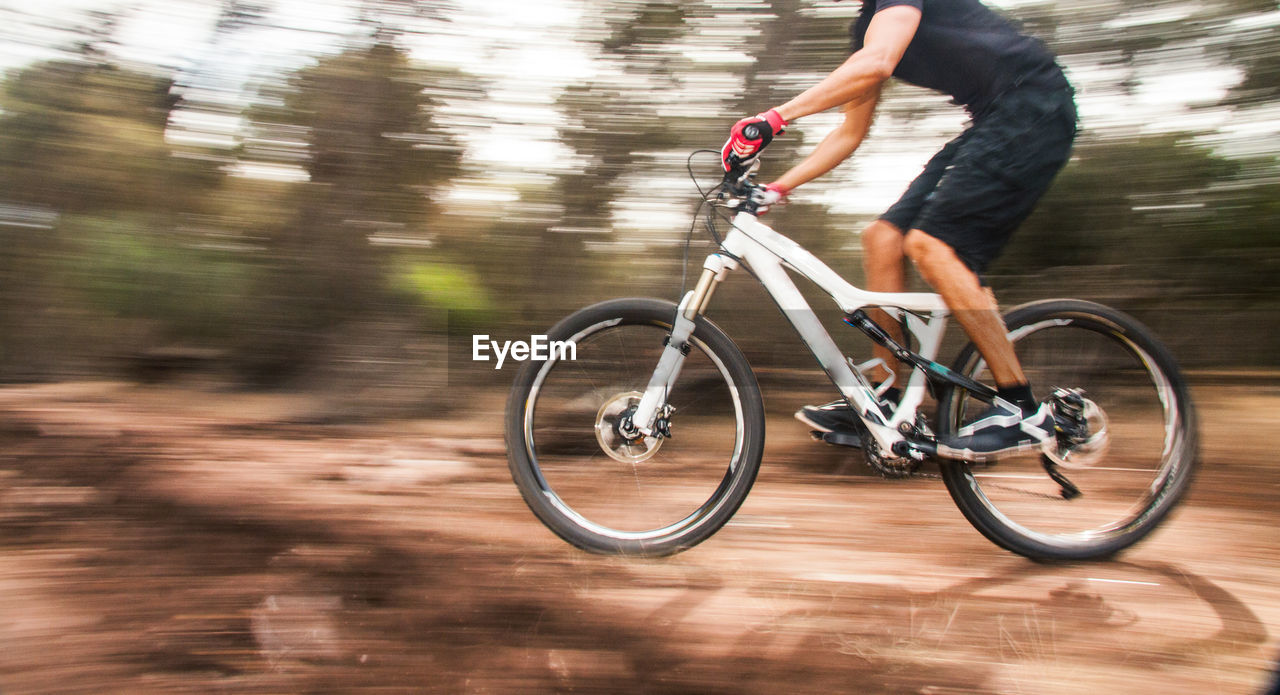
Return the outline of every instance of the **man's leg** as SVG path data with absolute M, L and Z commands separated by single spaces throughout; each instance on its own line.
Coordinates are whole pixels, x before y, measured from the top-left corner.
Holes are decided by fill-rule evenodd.
M 978 277 L 957 255 L 950 245 L 917 229 L 910 232 L 904 240 L 904 249 L 926 281 L 942 297 L 985 360 L 998 386 L 1006 388 L 1025 386 L 1027 382 L 992 295 L 981 285 Z
M 877 220 L 866 228 L 861 235 L 866 289 L 875 292 L 904 292 L 906 287 L 905 268 L 904 232 L 896 226 L 883 220 Z M 895 377 L 895 384 L 900 387 L 905 384 L 906 369 L 892 354 L 889 349 L 876 344 L 873 349 L 873 355 L 883 360 Z M 884 328 L 895 341 L 903 342 L 901 327 L 898 321 L 882 310 L 876 309 L 868 312 L 870 318 Z M 882 379 L 888 378 L 888 374 L 875 375 Z
M 959 257 L 950 245 L 916 228 L 904 240 L 905 252 L 926 280 L 943 298 L 987 362 L 1000 396 L 989 409 L 951 436 L 938 439 L 938 450 L 943 456 L 974 461 L 988 460 L 1009 453 L 1035 447 L 1052 435 L 1054 424 L 1049 407 L 1036 402 L 998 312 L 994 299 L 981 285 L 977 276 Z

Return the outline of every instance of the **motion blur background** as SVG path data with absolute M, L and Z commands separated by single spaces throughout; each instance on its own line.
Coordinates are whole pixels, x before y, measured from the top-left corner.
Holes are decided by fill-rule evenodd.
M 857 3 L 826 0 L 44 0 L 0 3 L 0 690 L 11 692 L 548 692 L 1257 693 L 1275 660 L 1280 616 L 1275 524 L 1280 345 L 1280 11 L 1275 0 L 989 0 L 1054 48 L 1076 87 L 1082 127 L 1074 158 L 988 277 L 1004 305 L 1058 295 L 1098 300 L 1139 315 L 1190 371 L 1202 420 L 1206 466 L 1184 511 L 1120 563 L 1041 568 L 997 549 L 966 525 L 935 480 L 870 480 L 855 452 L 810 443 L 789 412 L 832 393 L 802 346 L 745 273 L 720 288 L 709 314 L 741 345 L 762 378 L 771 423 L 762 479 L 736 519 L 710 542 L 668 561 L 642 562 L 588 556 L 551 537 L 525 508 L 505 469 L 500 417 L 513 370 L 470 361 L 471 334 L 525 340 L 573 309 L 614 296 L 678 297 L 685 243 L 699 197 L 685 169 L 691 151 L 720 147 L 732 122 L 789 99 L 844 60 Z M 937 94 L 893 84 L 864 149 L 767 218 L 859 285 L 859 229 L 893 201 L 932 153 L 964 126 L 965 116 Z M 781 174 L 838 122 L 826 113 L 796 123 L 766 151 L 762 180 Z M 842 344 L 866 346 L 814 295 Z M 715 153 L 692 159 L 704 187 L 718 179 Z M 695 271 L 711 243 L 697 227 L 689 254 Z
M 698 196 L 684 169 L 691 150 L 720 147 L 729 123 L 795 95 L 844 59 L 856 3 L 802 0 L 642 2 L 154 1 L 59 1 L 0 5 L 0 236 L 0 380 L 13 382 L 128 375 L 129 369 L 200 364 L 246 386 L 300 388 L 441 382 L 433 334 L 483 332 L 508 340 L 541 328 L 566 311 L 612 295 L 678 295 L 682 247 Z M 1073 161 L 989 278 L 1006 304 L 1052 294 L 1091 297 L 1141 315 L 1196 369 L 1276 365 L 1279 242 L 1280 14 L 1269 1 L 994 2 L 1054 48 L 1078 89 L 1083 129 Z M 963 126 L 964 115 L 931 92 L 892 86 L 870 141 L 848 165 L 798 192 L 771 220 L 857 283 L 858 230 L 896 197 L 930 154 Z M 769 150 L 762 179 L 781 173 L 837 123 L 827 113 L 799 122 Z M 762 310 L 744 346 L 755 361 L 786 360 L 797 351 L 770 349 L 788 328 Z M 746 286 L 724 294 L 716 305 L 750 315 L 761 296 Z M 705 183 L 715 180 L 715 157 L 693 160 Z M 432 398 L 419 387 L 394 396 L 403 405 Z M 693 252 L 695 266 L 708 238 L 699 228 Z

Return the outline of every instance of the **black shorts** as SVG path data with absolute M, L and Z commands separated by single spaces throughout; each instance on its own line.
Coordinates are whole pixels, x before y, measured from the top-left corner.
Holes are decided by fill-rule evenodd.
M 916 228 L 949 244 L 972 270 L 981 273 L 997 256 L 1018 226 L 1026 219 L 1069 157 L 1076 132 L 1077 114 L 1071 89 L 1052 91 L 1021 89 L 1005 94 L 975 120 L 971 126 L 937 153 L 894 205 L 880 217 L 905 232 Z

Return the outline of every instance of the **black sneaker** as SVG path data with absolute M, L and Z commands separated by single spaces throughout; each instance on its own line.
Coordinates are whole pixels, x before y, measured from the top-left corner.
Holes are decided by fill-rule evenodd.
M 1030 409 L 1025 409 L 998 398 L 990 407 L 969 424 L 959 429 L 956 434 L 938 441 L 938 454 L 946 458 L 975 462 L 987 461 L 1010 454 L 1037 448 L 1046 440 L 1054 435 L 1054 421 L 1050 406 L 1046 403 L 1039 404 Z
M 814 431 L 823 433 L 836 432 L 857 435 L 858 429 L 859 417 L 843 398 L 823 405 L 803 407 L 795 413 L 794 418 L 807 425 Z M 890 417 L 900 400 L 900 391 L 895 387 L 889 387 L 880 398 L 880 407 L 886 419 Z

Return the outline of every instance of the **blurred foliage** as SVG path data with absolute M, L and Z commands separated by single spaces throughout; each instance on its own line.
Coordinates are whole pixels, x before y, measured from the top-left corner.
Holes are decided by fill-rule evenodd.
M 480 276 L 459 264 L 449 264 L 424 260 L 412 261 L 406 260 L 393 278 L 393 287 L 406 293 L 424 305 L 449 312 L 460 320 L 470 325 L 480 325 L 484 320 L 492 318 L 493 307 Z
M 457 173 L 461 148 L 441 132 L 432 115 L 436 105 L 426 89 L 449 76 L 413 67 L 404 51 L 382 40 L 367 47 L 354 47 L 300 71 L 283 84 L 265 91 L 266 104 L 250 113 L 257 133 L 242 149 L 246 158 L 286 165 L 302 162 L 309 180 L 293 187 L 283 202 L 294 213 L 281 225 L 265 230 L 270 264 L 257 293 L 274 298 L 242 351 L 257 380 L 270 382 L 305 369 L 309 363 L 324 357 L 324 335 L 347 322 L 389 312 L 402 312 L 388 276 L 395 251 L 372 242 L 380 238 L 430 241 L 432 213 L 429 194 Z
M 311 188 L 323 188 L 332 205 L 353 213 L 360 222 L 422 226 L 429 206 L 423 188 L 441 184 L 456 173 L 460 151 L 456 144 L 440 133 L 432 114 L 436 104 L 423 91 L 450 76 L 413 67 L 403 51 L 380 41 L 367 48 L 353 48 L 299 72 L 281 86 L 264 91 L 269 102 L 249 114 L 260 135 L 248 143 L 245 154 L 253 159 L 294 164 L 303 155 Z M 276 151 L 256 145 L 264 141 L 274 144 Z M 306 154 L 288 151 L 305 146 Z
M 60 223 L 58 233 L 73 246 L 68 252 L 71 261 L 64 266 L 60 283 L 86 307 L 96 308 L 110 316 L 156 322 L 166 334 L 163 338 L 183 342 L 225 339 L 245 328 L 240 319 L 248 308 L 252 269 L 236 252 L 211 247 L 197 237 L 174 238 L 171 231 L 142 216 L 101 217 L 67 216 Z
M 221 176 L 208 161 L 174 156 L 164 137 L 168 115 L 175 102 L 170 93 L 171 81 L 108 64 L 59 60 L 39 64 L 17 72 L 6 80 L 0 95 L 0 189 L 7 200 L 72 212 L 112 210 L 195 211 L 204 207 L 205 197 Z
M 1091 272 L 1105 272 L 1110 279 L 1091 285 L 1105 292 L 1107 300 L 1136 310 L 1178 302 L 1205 307 L 1230 305 L 1236 309 L 1260 305 L 1275 306 L 1280 295 L 1280 277 L 1275 273 L 1280 256 L 1280 209 L 1274 162 L 1228 159 L 1175 135 L 1150 137 L 1121 143 L 1086 143 L 993 270 L 997 286 L 1018 287 L 1018 277 L 1030 277 L 1043 293 L 1061 292 L 1060 283 L 1044 283 L 1044 278 L 1066 280 Z M 1258 178 L 1259 170 L 1269 173 L 1267 178 Z
M 231 315 L 210 316 L 197 299 L 212 301 L 219 292 L 193 291 L 191 283 L 218 271 L 189 255 L 182 259 L 181 241 L 172 236 L 137 234 L 143 226 L 151 230 L 175 225 L 179 215 L 206 213 L 222 178 L 216 163 L 191 150 L 175 151 L 164 140 L 168 114 L 176 101 L 171 95 L 172 80 L 105 63 L 92 42 L 85 42 L 74 57 L 35 64 L 8 76 L 0 90 L 0 180 L 5 212 L 0 217 L 0 349 L 0 377 L 22 379 L 48 377 L 79 363 L 71 356 L 94 350 L 109 352 L 116 347 L 84 324 L 95 317 L 128 319 L 144 317 L 168 324 L 159 332 L 178 340 L 225 331 L 207 326 Z
M 273 384 L 321 373 L 347 385 L 360 379 L 336 366 L 412 360 L 405 336 L 443 332 L 444 316 L 493 330 L 536 331 L 567 310 L 610 296 L 651 293 L 676 299 L 687 222 L 661 230 L 623 220 L 694 209 L 684 156 L 698 148 L 718 147 L 733 120 L 781 102 L 819 79 L 847 55 L 850 8 L 819 0 L 589 0 L 569 34 L 544 37 L 546 49 L 573 48 L 592 68 L 532 100 L 556 112 L 548 130 L 568 157 L 550 176 L 468 157 L 491 126 L 522 123 L 489 102 L 496 76 L 483 70 L 443 69 L 414 60 L 411 46 L 437 32 L 497 47 L 504 40 L 467 27 L 475 9 L 462 4 L 367 0 L 349 5 L 356 16 L 340 46 L 299 69 L 256 75 L 251 99 L 227 99 L 187 83 L 216 80 L 216 60 L 189 74 L 115 58 L 119 16 L 96 12 L 59 56 L 10 71 L 0 85 L 0 379 L 29 379 L 109 372 L 120 356 L 172 345 L 216 346 L 233 372 L 252 383 Z M 1266 129 L 1276 106 L 1280 55 L 1274 2 L 1255 0 L 1159 0 L 1138 6 L 1118 0 L 1020 3 L 1009 13 L 1058 51 L 1065 66 L 1090 80 L 1086 97 L 1128 104 L 1147 77 L 1179 70 L 1234 70 L 1239 79 L 1195 101 L 1187 113 L 1221 116 L 1221 127 L 1191 118 L 1176 132 L 1120 114 L 1085 122 L 1073 161 L 989 276 L 1006 301 L 1065 293 L 1095 298 L 1150 316 L 1201 315 L 1255 351 L 1209 349 L 1204 330 L 1155 319 L 1170 341 L 1199 364 L 1274 363 L 1280 343 L 1280 169 L 1276 142 L 1230 135 L 1229 125 Z M 857 283 L 857 230 L 865 221 L 834 213 L 811 197 L 799 196 L 769 219 Z M 787 329 L 756 289 L 734 286 L 723 291 L 713 313 L 764 362 L 786 362 L 797 350 L 773 350 Z M 939 137 L 950 108 L 915 89 L 892 87 L 882 108 L 883 138 Z M 275 21 L 271 3 L 225 0 L 208 41 L 222 52 Z M 175 137 L 175 113 L 235 123 L 231 146 Z M 821 133 L 807 122 L 771 147 L 769 169 L 775 173 L 797 160 Z M 501 202 L 466 205 L 449 196 L 458 181 Z M 696 230 L 688 270 L 695 274 L 708 240 Z M 711 157 L 694 161 L 703 182 L 715 175 Z

